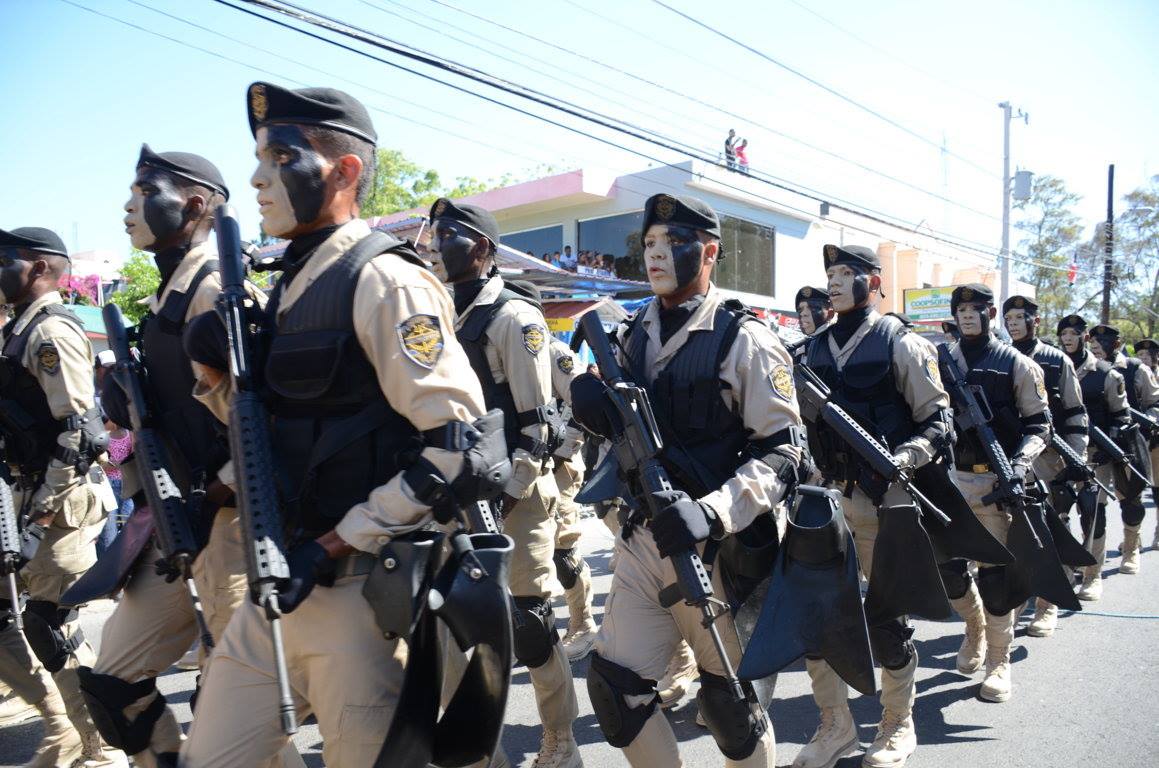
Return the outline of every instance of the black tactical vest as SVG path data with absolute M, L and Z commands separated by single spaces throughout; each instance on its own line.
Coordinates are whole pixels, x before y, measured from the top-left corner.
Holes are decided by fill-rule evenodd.
M 1056 429 L 1061 429 L 1065 424 L 1067 419 L 1061 393 L 1061 378 L 1064 365 L 1065 354 L 1060 350 L 1042 342 L 1037 341 L 1031 357 L 1042 369 L 1044 376 L 1044 385 L 1047 393 L 1048 405 L 1053 423 Z
M 1107 405 L 1105 392 L 1106 380 L 1113 367 L 1106 361 L 1096 361 L 1095 369 L 1087 372 L 1080 382 L 1081 393 L 1087 412 L 1090 424 L 1107 432 L 1112 426 L 1110 412 Z M 1088 350 L 1085 354 L 1090 355 Z
M 1020 353 L 1014 348 L 991 337 L 984 354 L 965 374 L 966 384 L 979 387 L 992 414 L 991 426 L 1003 450 L 1008 457 L 1014 455 L 1022 441 L 1023 431 L 1016 400 L 1013 375 L 1015 363 Z M 956 459 L 957 465 L 963 468 L 987 463 L 986 454 L 974 430 L 966 430 L 960 434 Z
M 892 365 L 894 343 L 908 331 L 900 321 L 890 316 L 879 316 L 869 331 L 861 340 L 844 366 L 839 371 L 829 344 L 830 329 L 826 328 L 810 339 L 807 354 L 808 364 L 829 387 L 837 399 L 862 426 L 877 437 L 892 450 L 912 437 L 917 430 L 909 405 L 898 388 Z M 822 472 L 831 477 L 846 477 L 848 467 L 836 465 L 841 459 L 823 446 L 842 447 L 844 442 L 839 438 L 828 440 L 824 434 L 827 430 L 824 424 L 816 424 L 817 438 L 814 458 Z
M 1137 358 L 1128 357 L 1125 369 L 1120 370 L 1125 379 L 1126 391 L 1129 407 L 1138 410 L 1146 410 L 1141 407 L 1136 387 L 1136 378 L 1142 365 L 1142 361 Z
M 696 498 L 715 490 L 736 473 L 749 457 L 745 451 L 749 433 L 738 413 L 727 405 L 722 395 L 729 386 L 720 379 L 720 367 L 744 322 L 756 320 L 737 302 L 726 302 L 717 307 L 712 328 L 689 332 L 687 341 L 649 384 L 645 355 L 649 338 L 642 326 L 646 305 L 640 309 L 628 326 L 625 341 L 625 367 L 634 381 L 647 390 L 664 442 L 661 459 L 677 486 Z
M 18 467 L 21 476 L 32 477 L 43 475 L 57 445 L 57 438 L 64 428 L 61 422 L 53 416 L 46 396 L 38 381 L 22 364 L 29 336 L 38 325 L 50 316 L 60 317 L 75 325 L 79 333 L 84 334 L 82 321 L 62 304 L 52 303 L 41 307 L 20 334 L 12 333 L 19 317 L 9 322 L 2 330 L 4 343 L 0 357 L 0 396 L 4 401 L 0 406 L 4 413 L 0 422 L 4 437 L 6 463 Z
M 388 251 L 419 265 L 417 258 L 403 242 L 379 232 L 371 232 L 324 271 L 278 322 L 277 309 L 286 284 L 279 282 L 266 314 L 271 337 L 264 367 L 265 401 L 272 417 L 272 439 L 278 487 L 290 542 L 313 538 L 332 529 L 350 508 L 367 500 L 371 492 L 400 472 L 400 453 L 422 449 L 416 428 L 389 405 L 379 385 L 377 374 L 358 341 L 354 327 L 353 302 L 359 275 L 366 263 Z M 383 328 L 381 333 L 394 333 L 397 329 Z
M 208 409 L 192 397 L 195 381 L 189 359 L 182 346 L 182 335 L 189 306 L 201 283 L 218 269 L 218 261 L 212 260 L 204 263 L 195 273 L 186 292 L 171 291 L 155 315 L 151 311 L 141 323 L 141 346 L 151 392 L 163 432 L 169 439 L 170 454 L 173 460 L 182 464 L 174 469 L 180 481 L 194 486 L 214 477 L 228 458 L 228 444 L 222 431 Z

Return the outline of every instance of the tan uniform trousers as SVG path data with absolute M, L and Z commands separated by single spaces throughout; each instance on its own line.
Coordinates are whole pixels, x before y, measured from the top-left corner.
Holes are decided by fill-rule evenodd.
M 332 768 L 369 768 L 374 763 L 389 728 L 402 684 L 406 652 L 404 644 L 384 639 L 362 594 L 365 575 L 338 578 L 332 588 L 317 587 L 294 612 L 285 616 L 282 623 L 289 679 L 299 722 L 314 713 L 323 741 L 323 761 Z M 238 608 L 218 643 L 203 679 L 197 715 L 181 751 L 180 765 L 189 768 L 250 768 L 269 762 L 289 741 L 282 731 L 278 713 L 278 692 L 270 627 L 262 611 L 247 600 Z
M 660 557 L 650 532 L 637 527 L 627 542 L 617 535 L 615 546 L 616 566 L 605 606 L 604 618 L 595 643 L 595 649 L 601 657 L 629 669 L 646 680 L 660 680 L 682 639 L 689 643 L 701 668 L 710 673 L 724 676 L 724 669 L 710 634 L 701 624 L 702 616 L 700 609 L 681 602 L 669 608 L 659 605 L 658 593 L 677 579 L 670 560 Z M 662 711 L 657 708 L 636 739 L 623 750 L 633 768 L 669 768 L 682 765 L 675 736 Z M 771 728 L 765 732 L 752 755 L 741 761 L 725 759 L 725 766 L 775 766 L 775 742 Z M 726 614 L 715 623 L 734 667 L 740 660 L 740 645 L 731 616 Z M 652 697 L 628 695 L 624 699 L 631 708 L 645 704 Z M 724 594 L 717 570 L 712 578 L 717 594 Z
M 559 500 L 557 510 L 557 529 L 555 543 L 555 549 L 570 549 L 576 546 L 580 538 L 582 530 L 580 526 L 580 505 L 574 500 L 583 485 L 583 465 L 578 456 L 567 460 L 556 459 L 554 475 L 559 492 Z
M 31 600 L 41 600 L 59 604 L 60 598 L 96 560 L 95 542 L 106 518 L 105 505 L 93 484 L 83 483 L 69 492 L 47 531 L 34 558 L 20 570 L 19 577 Z M 15 626 L 10 626 L 0 634 L 5 637 L 0 643 L 0 677 L 22 698 L 31 703 L 37 703 L 45 697 L 49 676 L 22 641 L 16 637 Z M 63 668 L 50 676 L 62 695 L 69 719 L 81 734 L 94 733 L 95 729 L 80 691 L 76 668 L 91 665 L 95 660 L 93 649 L 86 639 L 68 659 Z M 79 619 L 63 624 L 63 633 L 70 638 L 80 629 Z M 26 492 L 13 487 L 13 500 L 17 509 L 22 509 Z
M 868 581 L 873 562 L 874 547 L 879 528 L 878 509 L 859 488 L 855 488 L 852 498 L 842 498 L 841 502 L 845 518 L 853 535 L 861 573 Z M 911 663 L 898 671 L 883 668 L 880 699 L 883 709 L 902 714 L 910 713 L 916 698 L 915 676 L 918 658 L 915 650 Z M 806 667 L 811 679 L 815 702 L 821 708 L 847 708 L 848 686 L 824 660 L 806 659 Z M 910 497 L 898 488 L 891 488 L 883 500 L 883 506 L 904 505 L 912 503 Z
M 182 579 L 168 582 L 156 572 L 153 564 L 162 556 L 156 546 L 151 546 L 140 559 L 116 609 L 103 628 L 100 652 L 93 671 L 131 682 L 158 677 L 180 659 L 198 635 L 198 628 L 190 596 Z M 206 546 L 194 563 L 193 575 L 210 633 L 215 639 L 222 636 L 234 610 L 246 598 L 247 586 L 245 561 L 237 509 L 223 508 L 218 511 Z M 152 752 L 176 752 L 180 749 L 181 733 L 176 716 L 167 708 L 153 729 Z M 149 697 L 125 707 L 126 714 L 131 720 L 153 700 Z M 206 649 L 202 647 L 202 666 L 206 660 Z
M 1006 543 L 1012 519 L 1010 514 L 992 504 L 983 504 L 982 498 L 993 490 L 997 477 L 992 473 L 973 473 L 955 469 L 954 478 L 964 497 L 986 529 L 1001 543 Z M 1000 644 L 1008 648 L 1013 643 L 1015 622 L 1013 610 L 999 621 L 987 621 L 987 640 L 991 645 Z M 981 568 L 991 564 L 978 563 Z M 994 616 L 987 610 L 985 615 Z

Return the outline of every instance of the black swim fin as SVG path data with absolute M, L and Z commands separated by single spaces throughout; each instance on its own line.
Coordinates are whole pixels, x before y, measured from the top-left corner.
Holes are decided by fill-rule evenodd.
M 909 614 L 934 621 L 948 619 L 952 613 L 929 536 L 923 526 L 916 505 L 882 507 L 879 511 L 879 526 L 875 544 L 864 608 L 867 622 L 871 627 Z
M 951 519 L 948 526 L 936 521 L 926 527 L 926 532 L 936 548 L 939 561 L 958 558 L 999 565 L 1012 562 L 1014 558 L 1010 551 L 988 531 L 971 508 L 958 487 L 950 477 L 943 461 L 927 463 L 915 472 L 914 481 L 918 489 L 927 497 L 939 505 L 939 509 Z

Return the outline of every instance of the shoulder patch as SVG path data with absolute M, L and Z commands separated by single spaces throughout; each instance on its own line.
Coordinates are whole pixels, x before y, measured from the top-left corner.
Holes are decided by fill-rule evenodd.
M 45 373 L 49 375 L 56 375 L 60 370 L 60 355 L 54 343 L 47 341 L 41 344 L 37 350 L 37 359 L 39 368 Z
M 1034 374 L 1035 388 L 1036 392 L 1040 398 L 1046 399 L 1047 395 L 1043 377 L 1036 370 Z
M 793 378 L 788 366 L 782 364 L 776 366 L 770 375 L 770 383 L 775 394 L 788 402 L 794 395 L 794 385 Z
M 942 384 L 938 362 L 934 357 L 929 357 L 925 359 L 924 367 L 930 381 L 940 388 L 942 388 Z
M 562 373 L 569 375 L 574 371 L 574 358 L 569 354 L 558 356 L 556 363 L 557 366 Z
M 541 325 L 533 323 L 522 327 L 522 335 L 523 345 L 527 352 L 533 357 L 537 356 L 545 347 L 547 339 L 547 335 L 545 329 Z
M 422 367 L 432 369 L 440 356 L 444 346 L 444 339 L 437 316 L 417 313 L 398 325 L 396 331 L 404 353 L 409 358 Z
M 1125 379 L 1121 375 L 1118 379 L 1118 394 L 1121 396 L 1125 395 Z

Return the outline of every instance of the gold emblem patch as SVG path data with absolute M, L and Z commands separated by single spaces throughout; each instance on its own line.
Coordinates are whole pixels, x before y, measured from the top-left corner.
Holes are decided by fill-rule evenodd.
M 826 262 L 831 265 L 836 262 L 838 255 L 838 250 L 836 245 L 824 245 L 824 254 Z
M 1023 308 L 1025 305 L 1025 299 L 1020 296 L 1016 297 L 1013 303 L 1015 307 L 1019 308 Z
M 444 346 L 444 341 L 438 318 L 432 315 L 419 314 L 411 317 L 397 326 L 397 334 L 403 350 L 407 357 L 421 366 L 430 369 L 437 361 Z
M 801 295 L 806 299 L 810 297 L 812 293 L 812 287 L 805 287 L 801 289 Z
M 440 199 L 437 203 L 435 207 L 435 216 L 441 216 L 445 212 L 447 205 L 447 201 L 444 199 Z
M 927 373 L 931 381 L 939 387 L 943 386 L 942 385 L 940 376 L 940 372 L 937 361 L 932 357 L 926 359 L 924 366 Z
M 55 345 L 50 342 L 45 342 L 38 349 L 37 356 L 39 366 L 47 375 L 54 375 L 58 373 L 60 369 L 60 358 L 59 353 Z
M 669 197 L 662 197 L 657 202 L 655 206 L 655 212 L 658 218 L 663 221 L 670 220 L 674 213 L 675 209 L 675 201 Z
M 1036 392 L 1040 398 L 1046 398 L 1046 390 L 1044 380 L 1038 375 L 1036 373 L 1034 377 L 1035 381 L 1035 388 Z
M 264 85 L 260 84 L 256 84 L 251 87 L 250 94 L 250 105 L 251 111 L 256 121 L 260 122 L 266 118 L 268 111 L 268 102 Z
M 531 324 L 522 327 L 523 344 L 528 353 L 533 357 L 539 354 L 543 350 L 546 343 L 546 333 L 543 327 L 537 324 Z
M 968 301 L 972 299 L 974 294 L 973 290 L 969 288 L 964 288 L 961 293 L 961 299 L 964 301 Z
M 793 379 L 788 367 L 784 365 L 778 365 L 773 371 L 770 376 L 771 385 L 775 393 L 784 400 L 788 401 L 794 396 L 794 384 Z
M 562 355 L 557 360 L 557 366 L 562 373 L 569 375 L 574 371 L 574 360 L 572 356 L 568 355 Z

